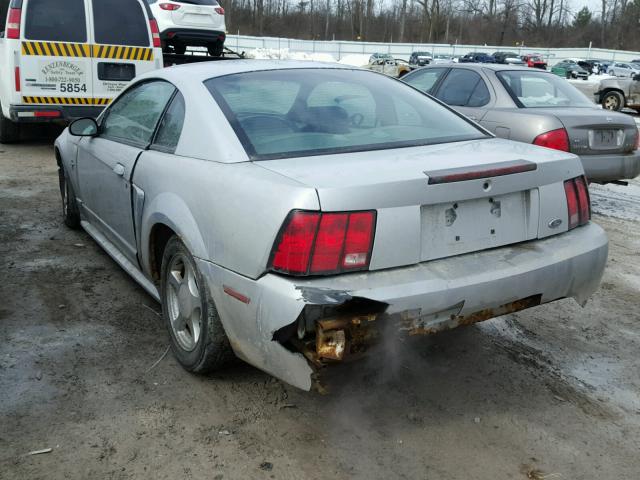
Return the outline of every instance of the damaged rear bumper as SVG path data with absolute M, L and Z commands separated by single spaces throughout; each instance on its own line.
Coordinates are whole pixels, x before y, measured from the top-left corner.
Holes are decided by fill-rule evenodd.
M 325 359 L 342 357 L 343 352 L 334 347 L 355 335 L 359 340 L 368 341 L 369 331 L 360 329 L 370 323 L 383 322 L 409 334 L 433 332 L 475 322 L 570 296 L 582 305 L 598 287 L 607 260 L 608 242 L 605 232 L 597 225 L 591 223 L 564 234 L 511 246 L 448 258 L 396 269 L 305 279 L 268 274 L 257 280 L 248 279 L 207 261 L 199 260 L 199 267 L 206 277 L 225 329 L 236 354 L 249 363 L 297 387 L 308 390 L 312 387 L 312 378 L 319 361 L 318 354 L 322 348 L 327 348 Z M 317 306 L 330 310 L 347 305 L 357 308 L 345 314 L 318 319 L 316 332 L 317 351 L 301 353 L 285 345 L 288 334 L 303 351 L 304 345 L 297 341 L 296 325 L 304 312 Z

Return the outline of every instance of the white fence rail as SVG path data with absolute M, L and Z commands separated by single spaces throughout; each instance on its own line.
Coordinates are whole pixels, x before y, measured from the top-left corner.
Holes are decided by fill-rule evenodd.
M 529 53 L 538 53 L 543 55 L 550 64 L 569 58 L 594 58 L 606 60 L 628 61 L 640 58 L 640 52 L 636 52 L 590 48 L 551 48 L 490 46 L 484 45 L 413 44 L 409 43 L 376 43 L 372 42 L 303 40 L 273 37 L 259 37 L 239 35 L 227 35 L 226 46 L 239 51 L 249 51 L 262 48 L 278 50 L 287 49 L 292 52 L 319 53 L 329 54 L 337 60 L 351 54 L 387 53 L 395 57 L 407 60 L 413 51 L 423 51 L 454 56 L 460 56 L 472 51 L 491 53 L 498 51 L 509 51 L 518 53 L 522 55 Z

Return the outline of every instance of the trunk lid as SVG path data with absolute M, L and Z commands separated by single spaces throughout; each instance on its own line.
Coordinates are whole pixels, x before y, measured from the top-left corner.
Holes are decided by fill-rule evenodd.
M 535 108 L 536 112 L 545 113 L 552 115 L 559 119 L 567 131 L 569 138 L 571 152 L 580 155 L 588 155 L 631 152 L 635 147 L 638 129 L 633 118 L 627 115 L 595 108 Z
M 557 201 L 564 198 L 563 180 L 583 174 L 579 159 L 565 153 L 498 139 L 484 140 L 411 148 L 255 162 L 260 166 L 315 188 L 323 211 L 377 210 L 377 221 L 374 247 L 370 268 L 374 270 L 398 266 L 516 243 L 557 233 L 566 229 L 566 203 Z M 454 177 L 454 181 L 437 184 L 437 178 L 483 171 L 469 180 Z M 500 168 L 521 165 L 532 167 L 518 173 L 504 174 Z M 552 232 L 546 226 L 556 218 L 565 219 L 562 227 Z

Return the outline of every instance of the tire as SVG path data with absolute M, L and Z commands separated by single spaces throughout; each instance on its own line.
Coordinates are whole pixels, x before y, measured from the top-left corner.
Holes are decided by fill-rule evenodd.
M 9 119 L 5 118 L 0 110 L 0 143 L 4 144 L 17 143 L 20 139 L 20 125 L 14 122 Z
M 173 236 L 168 242 L 163 253 L 161 273 L 161 293 L 163 317 L 171 339 L 171 350 L 178 361 L 187 371 L 204 374 L 219 369 L 230 362 L 234 356 L 206 282 L 199 270 L 192 255 L 177 236 Z
M 223 54 L 224 44 L 221 42 L 216 42 L 218 43 L 208 45 L 207 48 L 209 55 L 215 57 L 219 57 Z
M 624 97 L 621 93 L 614 91 L 610 91 L 605 94 L 602 98 L 601 102 L 603 109 L 614 111 L 620 111 L 624 106 Z
M 80 216 L 73 186 L 66 176 L 62 166 L 59 169 L 59 178 L 62 206 L 62 211 L 63 221 L 68 228 L 75 229 L 79 229 L 80 225 Z

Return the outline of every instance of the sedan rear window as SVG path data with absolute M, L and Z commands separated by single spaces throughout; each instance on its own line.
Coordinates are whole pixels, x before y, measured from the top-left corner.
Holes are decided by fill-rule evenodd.
M 87 41 L 85 6 L 84 0 L 66 0 L 63 5 L 62 2 L 49 0 L 30 0 L 27 4 L 25 28 L 25 38 L 32 40 L 67 42 L 75 42 L 79 43 Z
M 593 103 L 578 90 L 565 80 L 553 74 L 522 70 L 524 71 L 501 71 L 496 74 L 519 108 L 551 107 L 588 107 L 593 108 Z
M 256 160 L 405 147 L 485 138 L 486 134 L 464 119 L 421 93 L 389 77 L 361 70 L 334 69 L 291 69 L 240 73 L 209 79 L 205 84 L 221 108 L 250 157 Z

